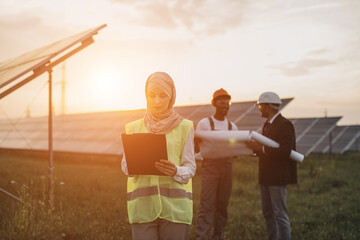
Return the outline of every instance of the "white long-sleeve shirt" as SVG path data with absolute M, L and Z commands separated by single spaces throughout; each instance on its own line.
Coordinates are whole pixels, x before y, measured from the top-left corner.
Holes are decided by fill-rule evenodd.
M 185 141 L 183 150 L 179 166 L 176 165 L 177 169 L 176 175 L 172 178 L 175 180 L 183 184 L 185 184 L 195 175 L 196 169 L 196 165 L 194 153 L 194 130 L 192 127 Z M 122 160 L 121 167 L 124 173 L 128 176 L 128 172 L 126 158 L 124 152 Z

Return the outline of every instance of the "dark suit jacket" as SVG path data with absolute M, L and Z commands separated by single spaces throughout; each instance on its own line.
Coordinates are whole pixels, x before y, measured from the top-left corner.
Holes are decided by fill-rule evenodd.
M 296 142 L 294 126 L 290 121 L 279 114 L 269 126 L 264 130 L 264 126 L 263 129 L 262 134 L 267 137 L 279 143 L 280 147 L 278 148 L 264 147 L 266 153 L 258 152 L 259 158 L 259 184 L 268 186 L 273 185 L 297 184 L 297 163 L 289 158 L 291 150 L 296 150 Z

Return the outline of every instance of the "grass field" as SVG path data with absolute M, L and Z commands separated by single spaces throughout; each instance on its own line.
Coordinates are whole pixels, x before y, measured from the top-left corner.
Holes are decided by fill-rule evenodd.
M 72 162 L 71 158 L 66 161 L 55 161 L 55 205 L 50 207 L 47 197 L 48 178 L 47 180 L 48 163 L 42 156 L 39 160 L 33 157 L 18 157 L 5 153 L 0 153 L 0 187 L 18 196 L 36 207 L 31 208 L 12 199 L 0 192 L 0 240 L 15 239 L 54 239 L 77 239 L 131 239 L 131 228 L 127 221 L 126 202 L 126 178 L 121 171 L 119 162 L 112 160 L 107 164 Z M 313 156 L 307 157 L 298 169 L 299 184 L 288 186 L 288 205 L 290 218 L 292 226 L 292 238 L 305 240 L 360 239 L 360 179 L 358 175 L 360 171 L 360 153 L 352 153 L 339 156 Z M 261 213 L 259 192 L 257 182 L 257 158 L 240 158 L 234 162 L 233 190 L 229 206 L 229 218 L 226 229 L 226 239 L 266 239 L 265 232 L 265 224 Z M 193 240 L 200 192 L 201 167 L 200 163 L 193 185 L 195 214 L 191 234 Z

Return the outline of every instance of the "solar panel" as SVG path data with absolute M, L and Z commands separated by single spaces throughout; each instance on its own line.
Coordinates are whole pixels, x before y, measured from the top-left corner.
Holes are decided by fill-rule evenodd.
M 360 150 L 360 136 L 356 137 L 358 138 L 354 138 L 353 144 L 346 150 L 348 151 L 355 151 L 359 152 Z
M 336 124 L 342 117 L 328 117 L 326 118 L 303 118 L 291 119 L 292 123 L 294 124 L 296 136 L 297 140 L 296 139 L 297 147 L 297 151 L 305 155 L 306 156 L 313 152 L 316 148 L 328 135 L 336 126 Z
M 90 29 L 62 40 L 38 49 L 31 51 L 20 56 L 0 63 L 0 99 L 4 97 L 38 76 L 47 71 L 70 56 L 89 45 L 93 42 L 92 36 L 96 34 L 100 30 L 106 26 L 105 24 L 98 27 Z
M 345 152 L 346 151 L 358 151 L 359 149 L 360 148 L 356 148 L 356 142 L 357 140 L 360 136 L 360 125 L 347 125 L 345 126 L 336 126 L 332 132 L 330 133 L 332 134 L 331 139 L 332 139 L 331 144 L 331 151 L 332 153 L 341 154 Z M 314 152 L 323 153 L 329 153 L 330 151 L 330 142 L 329 135 L 314 151 Z

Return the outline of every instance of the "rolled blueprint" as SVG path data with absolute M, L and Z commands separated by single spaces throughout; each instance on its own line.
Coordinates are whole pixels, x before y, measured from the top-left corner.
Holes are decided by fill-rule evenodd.
M 200 148 L 201 156 L 206 159 L 218 159 L 225 158 L 242 155 L 252 155 L 253 151 L 245 146 L 245 141 L 249 141 L 250 131 L 200 131 L 195 131 L 195 136 L 201 139 L 199 144 Z
M 268 147 L 279 148 L 279 143 L 276 142 L 266 137 L 261 134 L 254 131 L 251 131 L 250 134 L 250 139 L 252 139 L 262 144 L 263 145 Z M 292 150 L 290 154 L 290 159 L 300 163 L 303 161 L 304 157 L 304 155 L 293 150 Z

